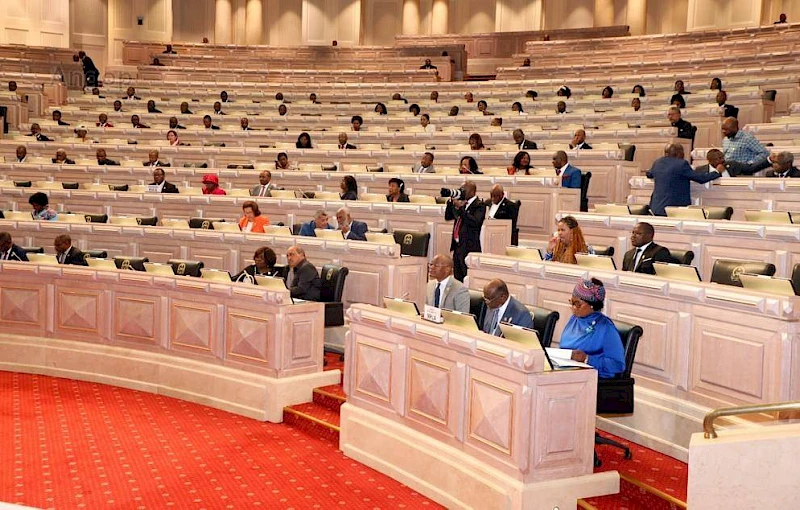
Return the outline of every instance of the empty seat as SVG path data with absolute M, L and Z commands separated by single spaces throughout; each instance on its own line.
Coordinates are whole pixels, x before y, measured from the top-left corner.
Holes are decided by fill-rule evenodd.
M 203 261 L 179 259 L 171 259 L 167 261 L 172 267 L 174 274 L 184 276 L 200 277 L 204 266 Z
M 483 316 L 485 312 L 486 307 L 482 291 L 471 289 L 469 289 L 470 301 L 470 314 L 474 315 L 479 325 L 483 323 Z
M 342 299 L 343 292 L 346 278 L 349 272 L 348 268 L 330 264 L 325 264 L 320 272 L 320 278 L 322 283 L 320 291 L 320 301 L 325 303 L 325 327 L 344 326 L 344 313 Z
M 22 250 L 24 250 L 26 254 L 30 253 L 39 254 L 44 254 L 44 249 L 43 247 L 35 246 L 24 246 L 23 245 Z
M 540 342 L 543 347 L 550 347 L 553 337 L 556 324 L 560 317 L 559 312 L 544 308 L 533 306 L 526 306 L 533 315 L 534 323 L 534 328 L 538 334 Z
M 152 216 L 154 217 L 137 217 L 135 218 L 138 225 L 143 226 L 157 226 L 158 222 L 158 217 Z
M 84 259 L 91 258 L 99 258 L 106 259 L 108 256 L 107 251 L 103 250 L 95 250 L 89 249 L 83 251 L 84 255 Z
M 146 257 L 140 257 L 118 256 L 114 256 L 114 262 L 118 269 L 126 270 L 145 271 L 144 263 L 150 260 Z
M 401 247 L 401 254 L 404 255 L 424 257 L 428 257 L 428 249 L 430 241 L 430 233 L 426 233 L 414 231 L 400 230 L 394 230 L 393 233 L 395 240 Z
M 594 254 L 596 255 L 613 257 L 615 251 L 613 246 L 593 245 L 592 248 L 594 250 Z
M 582 172 L 581 175 L 580 202 L 580 211 L 584 212 L 588 212 L 588 190 L 592 174 L 591 172 Z
M 199 217 L 195 217 L 189 219 L 189 228 L 196 229 L 213 229 L 213 222 L 217 221 L 224 222 L 224 219 L 208 219 Z
M 81 215 L 83 215 L 86 223 L 107 223 L 108 219 L 108 214 L 91 214 L 85 213 Z
M 694 252 L 691 250 L 676 250 L 670 249 L 670 254 L 676 263 L 686 265 L 690 265 L 694 258 Z
M 768 276 L 774 276 L 776 269 L 775 264 L 753 261 L 722 259 L 718 259 L 714 262 L 710 282 L 727 285 L 742 287 L 739 275 L 745 273 Z

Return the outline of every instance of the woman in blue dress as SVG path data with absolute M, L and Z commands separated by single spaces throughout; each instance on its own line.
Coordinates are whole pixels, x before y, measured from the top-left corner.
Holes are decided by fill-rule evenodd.
M 570 300 L 572 315 L 562 333 L 559 348 L 574 350 L 571 359 L 587 363 L 597 370 L 599 378 L 612 378 L 625 370 L 624 350 L 620 336 L 612 320 L 602 313 L 605 296 L 605 288 L 600 280 L 593 278 L 589 280 L 583 280 L 575 286 Z

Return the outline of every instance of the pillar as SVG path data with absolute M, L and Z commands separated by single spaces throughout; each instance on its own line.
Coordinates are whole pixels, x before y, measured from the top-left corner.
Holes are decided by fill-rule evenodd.
M 594 26 L 599 27 L 612 26 L 614 23 L 614 0 L 595 0 L 594 19 Z
M 215 9 L 215 38 L 214 43 L 219 44 L 230 44 L 232 41 L 232 9 L 231 0 L 216 0 Z
M 419 0 L 403 0 L 402 23 L 402 35 L 418 35 L 420 26 L 420 7 Z
M 631 35 L 642 35 L 646 34 L 646 12 L 647 4 L 646 0 L 628 0 L 627 5 L 627 23 L 630 28 Z
M 449 33 L 449 0 L 433 0 L 431 15 L 432 15 L 431 31 L 433 35 L 444 34 Z
M 263 4 L 262 0 L 247 0 L 246 7 L 245 34 L 245 43 L 249 45 L 263 44 Z

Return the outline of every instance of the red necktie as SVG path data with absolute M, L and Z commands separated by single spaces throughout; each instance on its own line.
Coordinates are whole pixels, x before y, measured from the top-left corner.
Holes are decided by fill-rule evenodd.
M 456 242 L 459 242 L 460 228 L 462 224 L 462 220 L 463 216 L 465 213 L 466 208 L 464 208 L 461 215 L 457 218 L 454 226 L 453 237 Z

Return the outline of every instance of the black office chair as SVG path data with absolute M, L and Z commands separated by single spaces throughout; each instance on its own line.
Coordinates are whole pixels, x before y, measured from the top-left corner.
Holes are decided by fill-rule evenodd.
M 511 243 L 514 247 L 518 245 L 519 237 L 519 233 L 518 220 L 519 212 L 521 205 L 521 201 L 519 200 L 514 201 L 516 206 L 514 218 L 512 220 L 512 224 Z
M 800 295 L 798 292 L 800 289 L 800 263 L 793 265 L 791 277 L 791 281 L 796 295 Z
M 643 329 L 637 325 L 615 320 L 614 322 L 623 344 L 625 364 L 625 371 L 612 378 L 602 378 L 598 379 L 596 410 L 597 414 L 632 414 L 634 410 L 634 390 L 635 380 L 630 376 L 638 343 L 643 333 Z M 624 459 L 631 459 L 630 449 L 620 443 L 600 436 L 596 431 L 595 438 L 595 444 L 609 445 L 624 450 Z M 595 451 L 594 458 L 594 467 L 600 467 L 602 463 Z
M 774 264 L 762 262 L 739 260 L 717 259 L 714 263 L 710 280 L 713 283 L 742 287 L 739 275 L 743 273 L 768 276 L 774 276 L 776 269 Z
M 157 226 L 158 224 L 158 217 L 153 216 L 155 217 L 137 217 L 136 220 L 137 224 L 141 226 Z
M 114 191 L 125 192 L 129 191 L 129 185 L 127 184 L 117 185 L 109 184 L 108 186 L 110 191 Z
M 540 342 L 543 347 L 550 347 L 551 345 L 554 333 L 555 327 L 560 317 L 559 312 L 535 306 L 527 306 L 528 310 L 533 314 L 534 324 L 534 328 L 538 334 Z
M 342 299 L 346 278 L 349 272 L 348 268 L 331 264 L 327 264 L 322 267 L 320 274 L 320 278 L 322 282 L 320 294 L 320 302 L 325 303 L 325 327 L 344 326 L 344 313 Z
M 613 257 L 615 250 L 613 246 L 593 245 L 592 248 L 594 250 L 594 254 L 596 255 Z
M 220 222 L 224 222 L 224 219 L 210 219 L 199 217 L 195 217 L 189 219 L 189 227 L 193 229 L 213 229 L 213 222 L 217 221 Z
M 91 258 L 99 258 L 106 259 L 108 256 L 107 251 L 103 250 L 93 250 L 89 249 L 83 251 L 84 255 L 84 260 Z
M 704 206 L 703 209 L 705 213 L 706 219 L 725 220 L 730 220 L 733 214 L 733 207 L 715 206 Z
M 425 233 L 416 231 L 398 230 L 394 230 L 393 233 L 396 243 L 401 246 L 401 254 L 410 256 L 427 257 L 430 240 L 430 233 Z
M 628 208 L 631 215 L 643 216 L 647 216 L 652 215 L 649 205 L 645 204 L 628 204 Z
M 686 265 L 690 265 L 694 258 L 694 252 L 691 250 L 676 250 L 670 249 L 670 254 L 673 259 L 675 263 Z
M 183 164 L 184 169 L 185 168 L 208 168 L 208 163 L 206 162 L 188 162 Z
M 482 291 L 471 289 L 469 289 L 470 301 L 470 313 L 475 316 L 477 322 L 479 326 L 482 325 L 484 317 L 486 307 Z
M 588 212 L 588 192 L 590 181 L 592 176 L 592 172 L 581 172 L 580 202 L 580 212 Z
M 13 183 L 15 187 L 32 187 L 32 181 L 18 181 L 14 180 Z
M 91 214 L 85 213 L 81 215 L 83 215 L 87 223 L 108 223 L 108 214 Z M 77 213 L 80 214 L 82 213 Z
M 178 259 L 171 259 L 167 262 L 173 267 L 173 272 L 177 275 L 183 276 L 200 277 L 202 268 L 204 267 L 203 261 Z
M 62 189 L 75 190 L 79 189 L 79 183 L 75 182 L 62 182 Z
M 44 254 L 44 249 L 43 247 L 35 246 L 23 246 L 22 249 L 27 254 L 31 253 L 36 254 Z
M 776 90 L 765 90 L 762 96 L 763 99 L 766 100 L 771 101 L 775 101 L 776 96 L 777 92 Z
M 636 150 L 636 146 L 632 144 L 619 144 L 624 153 L 624 161 L 634 161 Z
M 150 260 L 146 257 L 138 257 L 118 256 L 114 256 L 114 262 L 118 269 L 126 270 L 145 271 L 144 263 Z
M 292 226 L 292 234 L 295 235 L 299 235 L 302 228 L 303 223 L 294 223 Z
M 277 265 L 273 266 L 275 271 L 275 276 L 277 276 L 284 279 L 288 276 L 289 271 L 289 267 L 286 265 L 275 264 Z

